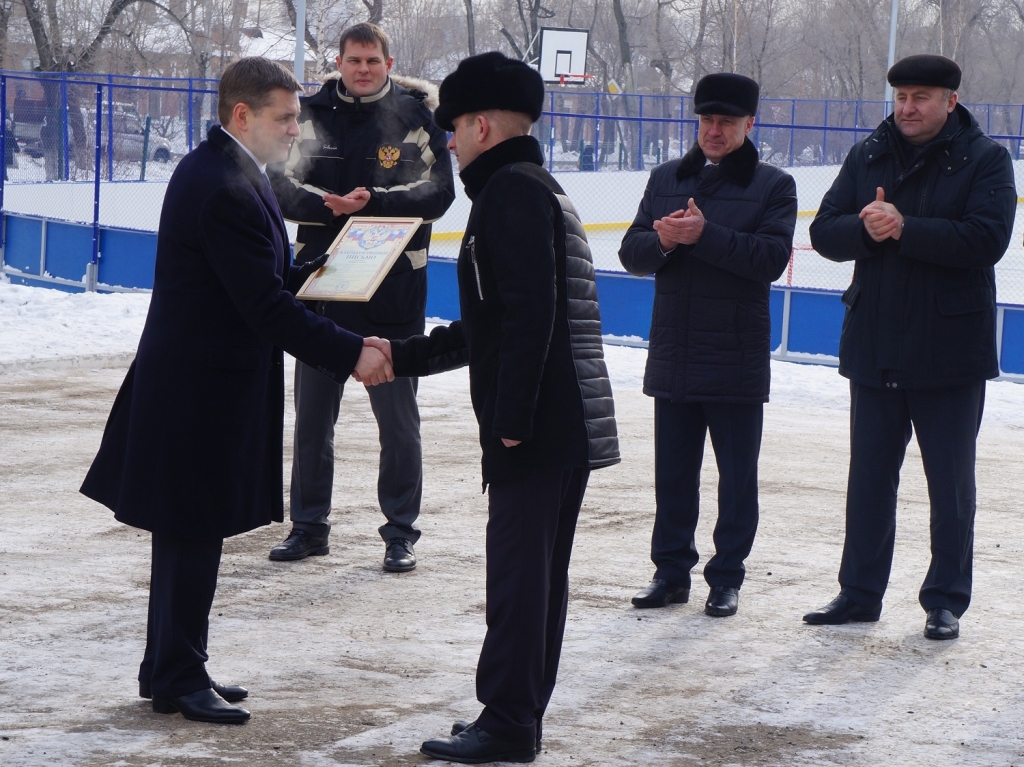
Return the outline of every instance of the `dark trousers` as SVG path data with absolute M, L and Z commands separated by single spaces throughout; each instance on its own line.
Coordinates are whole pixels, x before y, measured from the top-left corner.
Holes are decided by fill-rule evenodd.
M 522 479 L 489 484 L 489 515 L 486 539 L 486 633 L 477 668 L 477 697 L 485 708 L 476 721 L 482 729 L 496 737 L 526 747 L 541 735 L 542 719 L 555 685 L 565 624 L 568 599 L 568 571 L 575 528 L 589 476 L 587 468 L 552 471 Z
M 846 512 L 846 535 L 839 577 L 842 592 L 861 605 L 879 605 L 889 582 L 894 545 L 899 474 L 912 433 L 916 431 L 928 487 L 930 504 L 931 562 L 919 596 L 923 609 L 946 608 L 959 617 L 966 611 L 971 599 L 974 522 L 976 506 L 975 463 L 977 438 L 984 408 L 985 381 L 960 386 L 899 391 L 851 384 L 851 453 Z
M 152 560 L 146 648 L 139 672 L 140 689 L 148 687 L 157 697 L 177 697 L 212 686 L 205 668 L 209 615 L 217 585 L 217 576 L 222 550 L 222 539 L 180 538 L 153 533 L 152 539 Z
M 331 529 L 329 518 L 334 478 L 334 435 L 345 384 L 339 383 L 300 362 L 296 362 L 294 395 L 296 413 L 290 498 L 290 516 L 293 528 L 305 530 L 315 535 L 327 535 Z M 414 525 L 419 514 L 422 495 L 422 457 L 420 435 L 420 418 L 416 398 L 418 378 L 397 378 L 392 382 L 367 388 L 371 408 L 378 424 L 380 455 L 377 490 L 379 502 L 387 522 L 378 529 L 384 541 L 399 537 L 416 543 L 421 533 Z
M 719 473 L 718 498 L 718 516 L 713 535 L 715 554 L 704 567 L 704 578 L 710 586 L 741 587 L 745 573 L 744 561 L 751 551 L 759 520 L 757 467 L 763 424 L 763 405 L 728 403 L 677 403 L 655 398 L 656 517 L 652 537 L 652 560 L 656 566 L 655 578 L 689 587 L 691 582 L 690 570 L 700 561 L 694 538 L 699 516 L 700 476 L 706 434 L 710 433 Z

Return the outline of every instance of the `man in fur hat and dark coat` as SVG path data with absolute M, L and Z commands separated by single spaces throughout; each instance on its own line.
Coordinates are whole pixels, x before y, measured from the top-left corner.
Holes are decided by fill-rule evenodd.
M 846 508 L 846 536 L 839 573 L 840 593 L 830 604 L 803 617 L 810 624 L 878 621 L 891 568 L 894 545 L 899 474 L 909 440 L 916 433 L 928 486 L 932 559 L 918 598 L 926 614 L 924 636 L 938 641 L 959 636 L 959 619 L 970 604 L 976 495 L 975 474 L 976 441 L 982 418 L 986 380 L 997 376 L 995 266 L 1010 242 L 1017 201 L 1013 169 L 1008 151 L 984 135 L 973 115 L 957 101 L 962 70 L 951 59 L 926 53 L 901 59 L 887 73 L 894 90 L 894 112 L 851 150 L 809 229 L 814 249 L 832 261 L 854 261 L 853 281 L 842 297 L 846 308 L 839 349 L 840 373 L 851 381 L 851 451 Z
M 465 763 L 533 761 L 542 735 L 542 719 L 555 685 L 568 604 L 568 569 L 575 527 L 591 470 L 619 462 L 612 393 L 604 360 L 594 270 L 586 235 L 569 199 L 545 168 L 539 143 L 529 134 L 542 109 L 544 89 L 540 74 L 523 63 L 494 51 L 465 59 L 441 84 L 437 124 L 454 133 L 448 145 L 456 154 L 466 192 L 473 203 L 457 265 L 462 319 L 425 335 L 381 345 L 391 354 L 398 375 L 428 375 L 467 364 L 482 453 L 483 482 L 489 496 L 486 544 L 486 633 L 477 670 L 477 697 L 485 707 L 475 722 L 455 722 L 451 736 L 424 742 L 421 751 L 431 757 Z
M 694 536 L 698 521 L 700 473 L 706 434 L 710 433 L 719 472 L 718 517 L 714 532 L 715 554 L 704 565 L 704 576 L 710 588 L 704 612 L 718 617 L 736 614 L 739 592 L 758 523 L 758 466 L 764 403 L 768 400 L 770 380 L 770 284 L 781 276 L 790 258 L 797 209 L 796 186 L 789 174 L 762 162 L 748 137 L 758 105 L 759 85 L 751 79 L 731 72 L 707 75 L 697 83 L 693 110 L 700 116 L 697 144 L 681 158 L 654 168 L 633 223 L 623 239 L 618 257 L 632 275 L 655 275 L 655 296 L 644 391 L 655 399 L 656 510 L 651 555 L 656 568 L 652 582 L 631 600 L 637 608 L 654 608 L 689 601 L 692 569 L 699 558 Z
M 270 174 L 284 217 L 299 224 L 295 259 L 301 263 L 323 254 L 352 215 L 422 217 L 424 221 L 369 303 L 337 302 L 317 303 L 318 311 L 353 332 L 396 339 L 423 332 L 427 289 L 426 267 L 432 222 L 442 216 L 454 200 L 454 184 L 446 134 L 434 125 L 431 111 L 436 105 L 436 88 L 427 82 L 390 76 L 393 63 L 386 34 L 374 24 L 360 23 L 345 30 L 340 39 L 337 77 L 329 79 L 317 94 L 302 100 L 301 133 L 286 164 Z M 291 533 L 269 553 L 272 560 L 295 560 L 328 553 L 334 466 L 334 436 L 344 385 L 299 362 L 294 375 L 296 416 L 290 500 Z M 413 546 L 421 534 L 416 526 L 422 495 L 422 460 L 416 378 L 406 378 L 367 390 L 380 435 L 378 499 L 387 522 L 378 529 L 386 545 L 383 567 L 389 572 L 407 572 L 417 565 Z

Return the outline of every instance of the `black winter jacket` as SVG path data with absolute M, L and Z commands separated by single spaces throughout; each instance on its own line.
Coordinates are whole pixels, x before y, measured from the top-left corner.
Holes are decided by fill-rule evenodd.
M 621 263 L 633 275 L 655 274 L 655 294 L 644 389 L 647 395 L 682 403 L 699 401 L 745 403 L 767 402 L 770 388 L 770 284 L 782 274 L 790 258 L 797 210 L 796 188 L 792 177 L 773 166 L 760 162 L 754 145 L 747 139 L 741 147 L 723 158 L 717 167 L 707 166 L 703 152 L 697 144 L 683 157 L 654 168 L 633 223 L 624 237 L 619 254 Z M 664 256 L 652 222 L 686 207 L 691 196 L 707 221 L 701 236 L 695 245 L 679 245 Z
M 853 282 L 842 298 L 847 307 L 840 342 L 840 374 L 862 385 L 912 387 L 951 386 L 998 376 L 995 337 L 996 297 L 993 265 L 1002 257 L 1010 238 L 1017 203 L 1011 160 L 1006 150 L 985 136 L 970 112 L 958 104 L 939 136 L 909 161 L 909 145 L 901 138 L 891 116 L 851 150 L 809 229 L 813 247 L 832 261 L 855 261 Z M 906 219 L 901 239 L 875 243 L 867 234 L 858 213 L 875 198 L 878 186 Z
M 509 139 L 483 153 L 459 173 L 473 204 L 457 266 L 462 320 L 392 345 L 395 372 L 399 375 L 426 375 L 469 364 L 472 402 L 479 422 L 484 485 L 554 469 L 581 467 L 598 468 L 619 462 L 614 405 L 603 354 L 600 318 L 592 260 L 582 227 L 562 189 L 542 168 L 543 158 L 536 140 L 528 136 Z M 523 440 L 519 446 L 505 448 L 501 438 Z
M 429 106 L 436 106 L 436 89 L 428 83 L 404 79 L 408 89 L 391 77 L 380 93 L 362 98 L 347 96 L 339 78 L 333 77 L 314 96 L 301 98 L 300 134 L 285 165 L 267 169 L 285 217 L 300 224 L 296 240 L 296 262 L 303 263 L 325 252 L 350 217 L 333 215 L 322 199 L 325 192 L 343 195 L 362 185 L 371 192 L 371 199 L 357 216 L 417 216 L 425 220 L 372 298 L 368 303 L 326 302 L 326 315 L 341 326 L 361 334 L 398 338 L 422 332 L 427 291 L 426 266 L 431 229 L 429 223 L 441 217 L 454 201 L 454 183 L 446 133 L 435 126 Z

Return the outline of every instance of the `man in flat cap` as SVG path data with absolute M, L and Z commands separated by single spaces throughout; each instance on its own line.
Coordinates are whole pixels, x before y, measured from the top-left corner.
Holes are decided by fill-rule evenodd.
M 471 398 L 479 423 L 483 479 L 489 495 L 486 546 L 486 633 L 477 669 L 477 697 L 485 707 L 475 722 L 456 722 L 450 736 L 424 742 L 421 752 L 434 758 L 466 763 L 533 761 L 542 735 L 542 720 L 556 680 L 568 599 L 568 569 L 574 533 L 590 470 L 619 463 L 612 394 L 602 350 L 601 325 L 592 260 L 586 236 L 571 202 L 543 166 L 543 152 L 529 132 L 541 113 L 545 88 L 539 74 L 522 62 L 491 52 L 465 59 L 441 84 L 436 123 L 453 134 L 447 146 L 455 152 L 466 191 L 473 203 L 458 262 L 461 320 L 403 341 L 382 342 L 399 376 L 424 376 L 469 364 Z
M 751 550 L 758 522 L 758 463 L 764 404 L 768 399 L 770 379 L 769 285 L 782 275 L 790 257 L 797 210 L 796 186 L 791 176 L 759 160 L 758 152 L 747 136 L 753 125 L 759 97 L 759 85 L 750 78 L 730 73 L 708 74 L 697 83 L 693 109 L 699 116 L 698 142 L 683 157 L 654 168 L 633 223 L 623 239 L 618 257 L 632 275 L 654 274 L 656 286 L 644 391 L 655 400 L 655 512 L 651 557 L 656 568 L 652 582 L 631 600 L 638 609 L 688 602 L 692 569 L 699 559 L 694 536 L 698 521 L 700 472 L 706 435 L 709 431 L 719 471 L 718 518 L 714 532 L 715 555 L 706 562 L 703 575 L 710 587 L 705 613 L 717 617 L 735 615 L 745 572 L 744 561 Z
M 841 300 L 847 306 L 840 343 L 840 374 L 851 380 L 851 452 L 846 509 L 846 536 L 839 574 L 840 593 L 830 604 L 803 617 L 810 624 L 878 621 L 893 557 L 899 473 L 912 432 L 916 432 L 929 491 L 932 560 L 918 598 L 927 615 L 924 635 L 935 640 L 958 637 L 960 619 L 971 599 L 974 522 L 976 501 L 975 466 L 976 440 L 982 417 L 986 379 L 997 377 L 995 264 L 1008 246 L 1016 205 L 1013 170 L 1008 152 L 985 136 L 971 113 L 956 101 L 962 71 L 953 61 L 938 55 L 914 55 L 897 62 L 887 74 L 894 91 L 894 112 L 867 138 L 853 146 L 810 228 L 812 244 L 821 255 L 833 261 L 854 261 L 853 281 Z

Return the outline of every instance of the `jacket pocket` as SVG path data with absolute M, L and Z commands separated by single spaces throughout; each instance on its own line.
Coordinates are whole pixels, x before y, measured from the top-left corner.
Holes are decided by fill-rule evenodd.
M 240 370 L 251 370 L 259 367 L 261 357 L 259 348 L 253 347 L 243 347 L 222 346 L 208 348 L 206 355 L 206 362 L 208 367 L 217 369 Z
M 860 284 L 854 281 L 842 295 L 841 300 L 844 305 L 849 309 L 852 309 L 858 299 L 860 291 Z
M 956 316 L 986 311 L 993 308 L 994 298 L 991 289 L 987 286 L 978 286 L 965 290 L 941 293 L 935 295 L 939 312 L 946 316 Z

